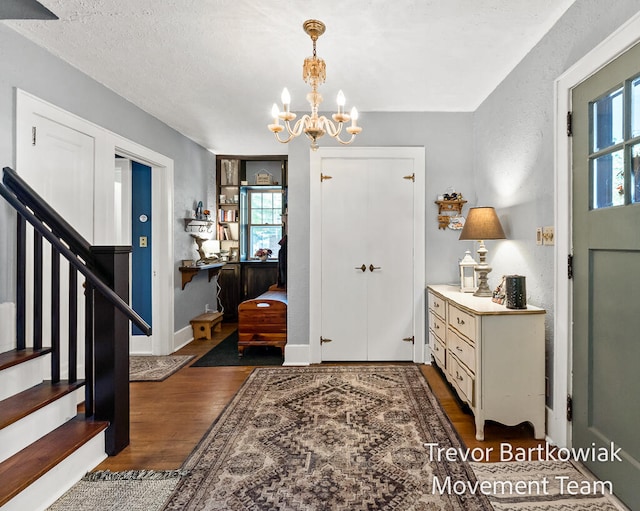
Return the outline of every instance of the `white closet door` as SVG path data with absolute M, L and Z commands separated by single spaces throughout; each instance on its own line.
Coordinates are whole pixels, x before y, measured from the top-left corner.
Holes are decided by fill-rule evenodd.
M 398 159 L 370 160 L 366 169 L 368 186 L 368 204 L 367 208 L 369 255 L 367 264 L 378 268 L 372 272 L 367 268 L 368 338 L 368 361 L 390 361 L 413 360 L 413 343 L 408 340 L 414 336 L 413 291 L 413 258 L 413 181 L 404 178 L 412 173 L 413 161 Z
M 337 159 L 323 161 L 323 175 L 332 177 L 323 181 L 321 206 L 322 232 L 322 308 L 321 319 L 322 337 L 332 341 L 322 343 L 322 361 L 413 360 L 413 344 L 402 339 L 413 337 L 413 182 L 403 177 L 412 173 L 412 161 L 401 159 Z
M 323 181 L 322 190 L 322 324 L 322 337 L 332 341 L 322 343 L 322 359 L 329 361 L 356 361 L 367 360 L 367 318 L 366 289 L 369 271 L 364 272 L 357 268 L 368 264 L 367 243 L 365 232 L 367 211 L 365 207 L 367 191 L 360 160 L 326 160 L 323 165 L 323 175 L 332 177 Z

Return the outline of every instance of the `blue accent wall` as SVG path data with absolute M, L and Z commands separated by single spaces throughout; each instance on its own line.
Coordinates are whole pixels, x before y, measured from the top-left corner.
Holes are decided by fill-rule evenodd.
M 131 299 L 132 307 L 148 324 L 152 326 L 152 236 L 152 216 L 151 167 L 132 161 L 132 264 Z M 145 335 L 137 326 L 132 325 L 132 335 Z M 140 247 L 140 236 L 147 236 L 147 247 Z M 140 222 L 140 215 L 147 215 L 147 222 Z

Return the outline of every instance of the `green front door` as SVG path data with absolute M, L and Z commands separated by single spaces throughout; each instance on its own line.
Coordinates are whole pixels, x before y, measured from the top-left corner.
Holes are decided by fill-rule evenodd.
M 574 268 L 573 303 L 573 447 L 606 448 L 613 459 L 587 462 L 587 466 L 599 479 L 611 482 L 615 494 L 634 511 L 640 509 L 640 147 L 640 45 L 637 45 L 573 90 L 573 238 Z

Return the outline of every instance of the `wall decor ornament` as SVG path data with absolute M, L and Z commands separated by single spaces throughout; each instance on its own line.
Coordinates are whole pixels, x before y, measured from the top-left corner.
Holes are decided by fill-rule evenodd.
M 438 206 L 438 228 L 444 230 L 448 228 L 455 230 L 461 230 L 464 226 L 465 220 L 462 214 L 462 208 L 467 201 L 464 199 L 462 193 L 456 192 L 451 187 L 448 192 L 438 196 L 435 202 Z

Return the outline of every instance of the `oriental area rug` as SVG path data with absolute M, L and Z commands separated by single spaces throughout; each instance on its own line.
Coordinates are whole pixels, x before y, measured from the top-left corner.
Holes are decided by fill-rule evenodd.
M 473 484 L 476 478 L 468 462 L 429 459 L 425 443 L 435 444 L 439 447 L 461 449 L 461 444 L 416 365 L 342 366 L 291 368 L 257 368 L 226 409 L 185 462 L 182 468 L 188 475 L 181 478 L 163 510 L 350 510 L 422 511 L 433 510 L 471 511 L 492 509 L 485 495 L 470 494 L 451 495 L 432 492 L 434 477 Z
M 196 356 L 194 355 L 170 355 L 168 356 L 130 356 L 129 365 L 129 377 L 131 382 L 138 381 L 162 381 L 169 377 L 187 364 Z

